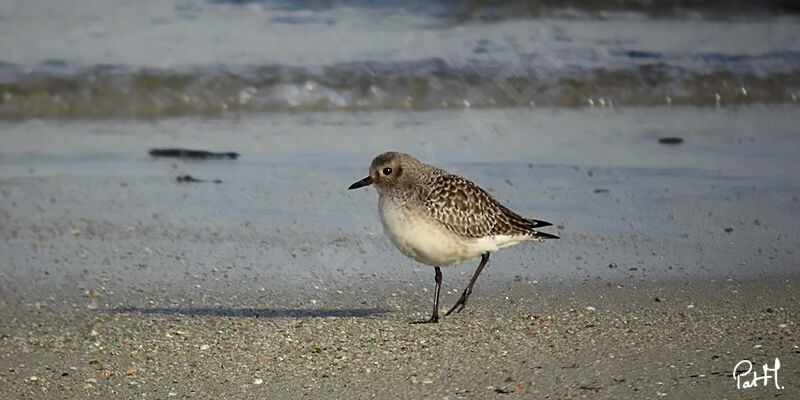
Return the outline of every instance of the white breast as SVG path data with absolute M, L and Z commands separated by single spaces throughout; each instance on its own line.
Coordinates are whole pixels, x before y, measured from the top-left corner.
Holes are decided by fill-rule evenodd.
M 402 204 L 397 204 L 386 200 L 384 196 L 379 197 L 379 209 L 385 233 L 399 250 L 405 255 L 419 262 L 434 266 L 444 266 L 455 265 L 477 257 L 486 252 L 492 252 L 525 240 L 525 237 L 498 236 L 492 236 L 481 238 L 464 238 L 448 230 L 421 210 L 416 212 Z

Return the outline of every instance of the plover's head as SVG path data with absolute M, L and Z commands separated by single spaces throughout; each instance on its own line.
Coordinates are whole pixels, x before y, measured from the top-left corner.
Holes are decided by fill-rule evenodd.
M 373 184 L 380 194 L 386 194 L 396 189 L 400 189 L 406 186 L 412 186 L 421 180 L 425 175 L 425 171 L 431 168 L 408 154 L 395 152 L 387 152 L 378 156 L 372 161 L 369 172 L 369 176 L 351 185 L 348 189 L 355 189 Z

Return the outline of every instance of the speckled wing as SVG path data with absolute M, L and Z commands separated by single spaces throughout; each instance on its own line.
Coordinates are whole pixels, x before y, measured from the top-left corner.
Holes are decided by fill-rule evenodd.
M 550 238 L 556 238 L 555 236 L 535 231 L 535 228 L 552 225 L 548 222 L 529 219 L 522 217 L 503 206 L 482 189 L 470 181 L 455 175 L 441 175 L 427 179 L 424 183 L 427 194 L 424 203 L 429 215 L 452 231 L 462 236 L 476 238 L 495 235 L 529 235 L 533 237 Z

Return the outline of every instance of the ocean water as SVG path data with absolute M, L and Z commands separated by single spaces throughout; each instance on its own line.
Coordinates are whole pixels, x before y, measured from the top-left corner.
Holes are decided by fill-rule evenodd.
M 282 111 L 348 111 L 539 107 L 612 107 L 678 105 L 723 107 L 757 103 L 794 103 L 800 95 L 800 4 L 790 1 L 539 1 L 421 1 L 117 0 L 6 0 L 0 3 L 0 121 L 39 118 L 100 119 L 116 118 L 213 117 Z

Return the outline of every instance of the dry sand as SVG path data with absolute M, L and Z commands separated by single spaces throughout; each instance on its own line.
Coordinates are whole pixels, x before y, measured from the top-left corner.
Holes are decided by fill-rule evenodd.
M 141 296 L 141 306 L 106 308 L 104 295 L 75 300 L 77 308 L 98 308 L 83 312 L 58 311 L 59 304 L 22 304 L 13 312 L 5 312 L 1 323 L 3 391 L 12 398 L 273 398 L 370 398 L 583 398 L 792 398 L 798 395 L 798 280 L 745 282 L 725 281 L 717 283 L 607 286 L 602 284 L 533 286 L 523 283 L 494 287 L 481 286 L 464 312 L 434 325 L 410 325 L 406 320 L 427 314 L 429 297 L 405 293 L 389 307 L 373 308 L 388 303 L 385 294 L 366 294 L 363 301 L 335 294 L 320 309 L 284 306 L 278 295 L 242 296 L 235 307 L 210 303 L 180 304 L 180 299 L 164 304 L 161 296 Z M 749 358 L 759 368 L 777 357 L 782 361 L 777 377 L 782 391 L 771 385 L 738 391 L 731 372 L 738 361 Z M 457 300 L 455 295 L 445 297 L 448 303 Z
M 792 107 L 725 109 L 534 110 L 351 114 L 292 114 L 230 120 L 20 122 L 0 124 L 0 389 L 9 398 L 345 398 L 549 398 L 797 398 L 800 394 L 799 278 L 800 224 L 797 112 Z M 518 212 L 554 222 L 559 241 L 518 246 L 493 255 L 464 312 L 434 325 L 409 325 L 430 313 L 433 271 L 401 256 L 381 233 L 374 192 L 349 193 L 344 188 L 365 174 L 371 156 L 388 149 L 402 150 L 472 178 Z M 240 160 L 191 161 L 153 160 L 146 153 L 152 147 L 178 146 L 243 153 Z M 757 369 L 780 358 L 779 383 L 739 390 L 732 375 L 736 363 L 749 358 Z M 443 307 L 454 303 L 478 261 L 444 271 Z M 180 184 L 174 178 L 186 174 L 223 183 Z M 685 143 L 668 147 L 657 142 L 659 136 L 681 136 Z

